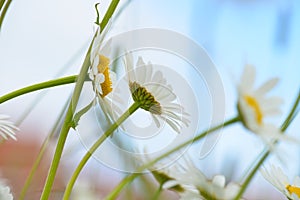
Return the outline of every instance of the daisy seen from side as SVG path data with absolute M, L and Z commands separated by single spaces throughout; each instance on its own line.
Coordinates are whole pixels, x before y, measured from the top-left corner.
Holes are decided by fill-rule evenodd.
M 267 93 L 271 91 L 277 84 L 279 80 L 278 78 L 272 78 L 256 89 L 254 87 L 255 78 L 256 74 L 254 67 L 250 65 L 246 65 L 243 73 L 241 77 L 240 83 L 238 86 L 238 112 L 244 126 L 248 129 L 262 138 L 265 142 L 269 144 L 273 139 L 279 139 L 284 137 L 281 133 L 280 129 L 273 124 L 266 121 L 267 117 L 277 116 L 281 114 L 280 106 L 283 102 L 282 98 L 278 96 L 267 96 Z
M 175 178 L 164 185 L 167 188 L 175 185 L 179 185 L 185 190 L 179 193 L 182 200 L 189 200 L 200 199 L 207 200 L 205 199 L 214 200 L 231 200 L 235 198 L 238 193 L 240 189 L 240 185 L 234 182 L 230 182 L 226 184 L 226 180 L 225 176 L 221 175 L 215 175 L 211 180 L 206 178 L 206 177 L 193 163 L 188 157 L 184 157 L 184 162 L 179 165 L 176 165 L 169 175 L 170 177 Z
M 284 173 L 281 168 L 274 165 L 270 165 L 269 169 L 264 168 L 260 170 L 261 173 L 265 179 L 269 182 L 279 191 L 287 197 L 287 199 L 294 200 L 299 200 L 300 198 L 300 178 L 299 176 L 295 176 L 294 179 L 295 180 L 291 183 L 288 178 Z
M 171 86 L 167 81 L 162 72 L 158 70 L 155 71 L 151 62 L 145 63 L 140 56 L 134 68 L 133 56 L 131 52 L 128 52 L 125 57 L 125 65 L 127 73 L 127 78 L 130 91 L 133 100 L 139 103 L 140 107 L 150 113 L 157 127 L 160 127 L 161 122 L 165 121 L 172 129 L 178 133 L 180 133 L 183 126 L 188 126 L 190 122 L 188 118 L 190 116 L 184 111 L 184 107 L 177 103 L 176 100 L 177 98 Z

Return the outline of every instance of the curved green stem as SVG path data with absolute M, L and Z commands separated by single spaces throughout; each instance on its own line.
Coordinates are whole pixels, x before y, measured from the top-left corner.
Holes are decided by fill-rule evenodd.
M 39 83 L 22 88 L 7 94 L 0 97 L 0 104 L 4 102 L 22 95 L 39 90 L 56 86 L 68 84 L 77 82 L 76 81 L 78 76 L 76 75 L 71 75 L 73 76 L 69 76 L 52 80 Z
M 94 39 L 93 39 L 90 45 L 83 64 L 78 77 L 75 87 L 71 102 L 70 102 L 65 119 L 63 126 L 61 130 L 57 144 L 52 162 L 49 170 L 45 185 L 41 196 L 41 200 L 47 200 L 49 197 L 51 190 L 56 174 L 57 170 L 61 157 L 62 153 L 69 130 L 70 130 L 74 112 L 75 108 L 76 109 L 79 98 L 85 79 L 90 63 L 90 54 L 92 46 Z M 113 0 L 110 5 L 101 24 L 103 24 L 100 31 L 101 32 L 103 31 L 108 21 L 111 17 L 115 10 L 119 1 L 120 0 Z M 96 34 L 94 37 L 95 38 Z
M 59 124 L 60 124 L 65 112 L 64 112 L 68 105 L 70 98 L 69 99 L 65 104 L 64 107 L 61 112 L 52 129 L 45 140 L 44 141 L 41 147 L 38 155 L 36 160 L 35 161 L 27 178 L 20 194 L 19 200 L 24 200 L 25 197 L 36 171 L 38 168 L 45 152 L 47 148 L 49 143 L 53 136 L 58 130 Z
M 263 151 L 260 155 L 262 154 L 262 156 L 252 169 L 248 175 L 243 183 L 241 188 L 239 192 L 234 200 L 239 200 L 242 196 L 253 178 L 260 167 L 264 162 L 270 154 L 271 152 L 269 149 L 269 148 L 265 149 Z M 300 91 L 299 89 L 298 95 L 288 115 L 285 120 L 281 126 L 281 130 L 282 132 L 286 131 L 286 130 L 291 123 L 294 118 L 294 114 L 296 113 L 296 110 L 300 101 Z M 275 141 L 276 144 L 279 141 Z
M 3 6 L 5 2 L 5 0 L 0 0 L 0 11 L 1 11 Z
M 114 12 L 116 8 L 119 3 L 120 0 L 112 0 L 112 1 L 103 19 L 100 24 L 100 28 L 101 32 L 103 31 L 111 17 Z
M 235 117 L 221 124 L 211 128 L 201 133 L 197 136 L 183 143 L 167 152 L 163 154 L 157 158 L 146 164 L 137 169 L 137 172 L 129 175 L 125 177 L 105 199 L 106 200 L 110 200 L 115 199 L 126 185 L 130 183 L 137 177 L 146 169 L 150 167 L 157 162 L 162 159 L 177 151 L 190 144 L 201 139 L 208 134 L 213 132 L 224 127 L 234 123 L 240 121 L 239 117 Z
M 89 159 L 92 155 L 105 140 L 108 137 L 117 129 L 119 125 L 123 123 L 126 119 L 140 107 L 139 105 L 140 104 L 135 102 L 132 105 L 115 123 L 111 125 L 109 129 L 97 140 L 85 155 L 80 162 L 73 174 L 67 185 L 63 198 L 63 200 L 68 200 L 71 194 L 72 190 L 73 187 L 81 171 Z
M 162 189 L 163 185 L 164 184 L 160 184 L 159 187 L 156 192 L 153 198 L 151 199 L 155 200 L 158 200 L 163 188 Z
M 1 31 L 2 24 L 6 15 L 8 9 L 12 1 L 13 0 L 7 0 L 7 1 L 4 6 L 0 16 L 0 29 Z M 1 7 L 3 6 L 4 1 L 2 1 L 1 4 L 2 4 Z
M 84 82 L 84 78 L 87 72 L 89 65 L 89 54 L 91 46 L 90 46 L 82 68 L 77 80 L 72 98 L 71 102 L 70 102 L 64 122 L 64 123 L 60 132 L 59 137 L 53 158 L 43 190 L 41 197 L 42 200 L 47 200 L 49 197 L 54 180 L 60 160 L 64 146 L 68 133 L 71 127 L 71 123 L 73 118 L 73 113 L 75 108 L 72 106 L 77 105 L 79 98 L 80 92 L 74 92 L 77 91 L 81 91 Z

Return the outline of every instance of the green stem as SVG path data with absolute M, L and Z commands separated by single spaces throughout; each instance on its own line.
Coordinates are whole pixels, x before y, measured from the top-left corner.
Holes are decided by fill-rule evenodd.
M 114 12 L 116 8 L 119 3 L 120 0 L 113 0 L 110 5 L 101 23 L 100 24 L 100 28 L 101 32 L 103 31 L 112 15 Z
M 7 0 L 7 1 L 4 6 L 0 16 L 0 29 L 1 31 L 2 24 L 6 15 L 8 9 L 12 1 L 13 0 Z M 0 2 L 3 3 L 5 2 Z
M 67 185 L 63 198 L 63 200 L 68 200 L 71 194 L 72 190 L 73 187 L 81 171 L 89 159 L 92 155 L 105 140 L 108 137 L 117 129 L 119 125 L 123 123 L 126 119 L 140 107 L 139 105 L 140 104 L 136 102 L 132 104 L 132 105 L 115 123 L 111 125 L 109 129 L 98 139 L 84 156 L 77 167 Z
M 71 123 L 73 118 L 73 113 L 76 108 L 83 85 L 90 63 L 89 61 L 89 57 L 91 49 L 92 43 L 91 43 L 85 58 L 84 62 L 77 80 L 72 98 L 68 108 L 64 122 L 64 123 L 60 132 L 58 141 L 56 147 L 52 162 L 50 167 L 44 188 L 41 196 L 41 200 L 47 200 L 49 197 L 54 180 L 60 160 L 66 139 L 69 131 L 71 127 Z
M 39 90 L 56 86 L 73 83 L 77 81 L 76 80 L 78 76 L 77 75 L 73 75 L 71 76 L 65 77 L 52 80 L 36 84 L 25 87 L 12 92 L 0 97 L 0 104 L 4 102 L 22 95 Z
M 60 160 L 65 143 L 69 130 L 70 130 L 74 112 L 75 108 L 76 109 L 79 98 L 85 79 L 90 63 L 90 54 L 92 45 L 94 40 L 95 39 L 93 39 L 90 45 L 87 53 L 82 67 L 79 74 L 75 87 L 71 102 L 70 102 L 63 126 L 60 133 L 57 145 L 55 151 L 53 159 L 49 170 L 45 185 L 41 196 L 41 200 L 47 200 L 49 197 L 56 173 Z M 103 23 L 102 27 L 100 31 L 101 32 L 103 31 L 108 21 L 111 17 L 119 1 L 120 0 L 113 0 L 110 5 L 101 24 Z M 94 38 L 95 38 L 96 34 L 95 34 Z
M 299 89 L 297 98 L 296 99 L 293 106 L 292 106 L 291 110 L 289 114 L 284 122 L 281 127 L 281 131 L 283 131 L 283 132 L 287 129 L 294 117 L 294 115 L 296 112 L 296 110 L 300 101 L 300 89 Z
M 162 191 L 163 184 L 160 184 L 159 187 L 154 196 L 152 199 L 154 200 L 158 200 L 160 195 Z
M 68 102 L 67 100 L 57 120 L 52 129 L 45 140 L 44 141 L 42 145 L 36 160 L 35 161 L 29 174 L 22 189 L 19 199 L 20 200 L 24 200 L 25 197 L 29 187 L 31 183 L 37 169 L 39 165 L 48 146 L 48 144 L 51 139 L 56 132 L 60 123 L 63 118 L 65 109 L 67 108 L 69 100 Z
M 262 154 L 262 156 L 257 163 L 252 169 L 249 174 L 246 178 L 239 192 L 234 200 L 238 200 L 240 199 L 250 183 L 252 179 L 253 178 L 260 167 L 271 153 L 271 151 L 267 148 L 268 149 L 264 149 L 262 153 L 260 155 Z M 295 101 L 288 115 L 285 120 L 281 126 L 281 130 L 282 132 L 286 131 L 286 130 L 291 123 L 299 103 L 300 99 L 300 90 L 299 90 L 297 99 Z M 278 141 L 274 142 L 277 143 Z
M 0 0 L 0 11 L 1 11 L 3 6 L 5 2 L 5 0 Z
M 177 151 L 186 146 L 192 143 L 201 139 L 208 134 L 213 132 L 224 127 L 234 123 L 240 121 L 239 117 L 235 117 L 221 124 L 211 128 L 201 133 L 197 136 L 183 143 L 167 152 L 163 154 L 157 158 L 146 164 L 137 169 L 137 172 L 129 175 L 125 177 L 105 199 L 107 200 L 111 200 L 116 198 L 125 186 L 131 182 L 137 177 L 146 169 L 150 167 L 157 162 L 162 159 Z

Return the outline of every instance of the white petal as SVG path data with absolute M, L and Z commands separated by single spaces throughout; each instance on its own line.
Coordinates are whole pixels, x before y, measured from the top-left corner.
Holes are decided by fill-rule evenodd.
M 157 127 L 160 127 L 160 123 L 159 120 L 155 115 L 151 114 L 152 117 Z
M 147 74 L 147 66 L 141 66 L 135 69 L 136 79 L 138 83 L 143 85 L 147 82 L 145 82 Z
M 254 82 L 256 73 L 254 67 L 250 65 L 246 65 L 244 69 L 243 73 L 241 77 L 239 90 L 242 91 L 251 91 L 253 87 Z
M 222 175 L 217 175 L 213 177 L 212 183 L 215 185 L 219 186 L 220 187 L 224 187 L 225 185 L 225 177 Z
M 134 69 L 133 61 L 133 57 L 131 53 L 132 52 L 130 52 L 126 54 L 125 57 L 124 63 L 126 68 L 127 77 L 128 81 L 136 81 L 136 79 L 135 74 L 133 69 Z
M 105 47 L 104 49 L 104 47 L 99 50 L 99 54 L 104 55 L 106 57 L 110 57 L 111 49 L 111 47 L 112 39 L 110 39 L 106 42 Z
M 95 82 L 100 85 L 102 83 L 105 81 L 105 77 L 103 73 L 98 73 L 95 78 Z
M 262 96 L 266 94 L 268 92 L 273 88 L 274 88 L 277 83 L 278 83 L 279 79 L 278 78 L 274 78 L 268 81 L 258 88 L 255 92 L 257 95 Z
M 90 79 L 90 80 L 94 80 L 94 75 L 91 70 L 88 74 Z
M 144 62 L 142 57 L 140 56 L 139 55 L 138 60 L 136 64 L 137 67 L 144 66 L 145 66 L 145 62 Z
M 92 71 L 94 75 L 97 75 L 98 73 L 98 67 L 100 60 L 99 56 L 97 55 L 94 60 L 92 66 Z
M 179 128 L 177 127 L 175 123 L 168 119 L 165 119 L 166 121 L 173 129 L 174 130 L 179 134 L 180 132 Z
M 237 184 L 230 182 L 232 183 L 229 183 L 226 187 L 225 192 L 224 199 L 232 199 L 237 195 L 240 190 L 240 186 Z
M 111 71 L 109 71 L 109 75 L 112 83 L 113 88 L 116 84 L 117 80 L 117 76 L 115 72 Z

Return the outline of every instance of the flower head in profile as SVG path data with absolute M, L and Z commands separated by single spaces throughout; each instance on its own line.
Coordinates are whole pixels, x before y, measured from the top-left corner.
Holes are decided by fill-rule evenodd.
M 165 184 L 165 187 L 170 187 L 179 184 L 185 190 L 180 195 L 182 200 L 199 199 L 224 200 L 230 200 L 235 198 L 238 193 L 240 189 L 240 185 L 235 183 L 231 182 L 226 185 L 225 177 L 222 175 L 218 175 L 214 176 L 212 180 L 207 179 L 203 173 L 199 169 L 195 167 L 191 160 L 185 157 L 185 162 L 179 165 L 176 165 L 174 170 L 168 175 L 174 179 Z
M 9 116 L 3 115 L 0 114 L 0 136 L 6 140 L 9 138 L 11 138 L 15 140 L 16 140 L 15 132 L 19 130 L 19 128 L 14 125 L 13 122 L 12 123 L 9 119 Z M 1 141 L 1 137 L 0 139 Z
M 279 107 L 283 102 L 281 98 L 276 96 L 267 97 L 267 93 L 274 88 L 278 81 L 278 78 L 271 79 L 258 88 L 254 90 L 255 72 L 255 67 L 246 64 L 238 88 L 238 108 L 239 114 L 245 127 L 258 135 L 268 142 L 268 140 L 273 139 L 278 139 L 282 137 L 282 134 L 280 134 L 280 130 L 274 125 L 270 123 L 266 122 L 266 118 L 270 116 L 274 116 L 280 114 L 281 112 Z
M 91 65 L 89 71 L 89 77 L 92 81 L 94 90 L 99 104 L 105 115 L 107 120 L 111 124 L 113 121 L 113 116 L 114 111 L 119 114 L 122 112 L 117 104 L 121 101 L 117 94 L 114 94 L 114 100 L 117 100 L 117 102 L 112 100 L 112 94 L 116 77 L 116 74 L 112 71 L 110 69 L 111 62 L 109 57 L 110 53 L 110 44 L 111 40 L 108 41 L 104 48 L 103 44 L 104 38 L 110 26 L 109 24 L 106 30 L 105 28 L 101 34 L 99 29 L 98 31 L 92 45 L 90 57 L 90 61 Z
M 212 180 L 206 178 L 206 177 L 194 164 L 191 159 L 187 156 L 183 156 L 169 167 L 168 163 L 171 163 L 172 159 L 168 157 L 168 161 L 164 163 L 162 162 L 156 162 L 155 165 L 148 168 L 151 172 L 155 178 L 160 184 L 165 189 L 171 190 L 179 194 L 181 200 L 231 200 L 235 198 L 241 188 L 239 184 L 232 182 L 226 183 L 225 177 L 222 175 L 218 175 L 214 176 Z M 142 162 L 147 163 L 151 160 L 147 155 Z
M 294 179 L 293 183 L 290 182 L 288 178 L 283 172 L 280 168 L 273 165 L 271 165 L 269 170 L 268 170 L 265 168 L 260 170 L 261 173 L 265 179 L 269 182 L 278 190 L 285 195 L 288 199 L 295 200 L 299 200 L 300 198 L 300 180 L 299 176 L 296 176 Z
M 111 71 L 109 67 L 110 63 L 109 55 L 110 51 L 110 46 L 106 44 L 107 48 L 103 48 L 102 45 L 104 37 L 106 34 L 106 30 L 102 33 L 98 30 L 92 46 L 90 57 L 90 62 L 91 64 L 89 72 L 89 76 L 93 83 L 93 85 L 95 92 L 103 98 L 111 92 L 112 92 L 112 85 L 113 81 L 115 78 L 115 73 Z
M 0 180 L 0 199 L 3 200 L 13 200 L 13 196 L 10 191 L 10 188 L 3 183 L 4 182 Z
M 130 91 L 134 101 L 139 103 L 140 108 L 150 112 L 153 119 L 158 128 L 160 125 L 160 120 L 164 121 L 170 125 L 177 133 L 180 133 L 183 125 L 188 126 L 189 122 L 188 118 L 188 114 L 185 112 L 183 107 L 175 102 L 176 100 L 176 96 L 173 91 L 171 86 L 167 82 L 161 71 L 154 71 L 153 66 L 150 62 L 146 65 L 141 57 L 139 57 L 135 68 L 133 62 L 133 57 L 131 53 L 128 53 L 126 56 L 125 65 L 127 69 L 127 73 Z

